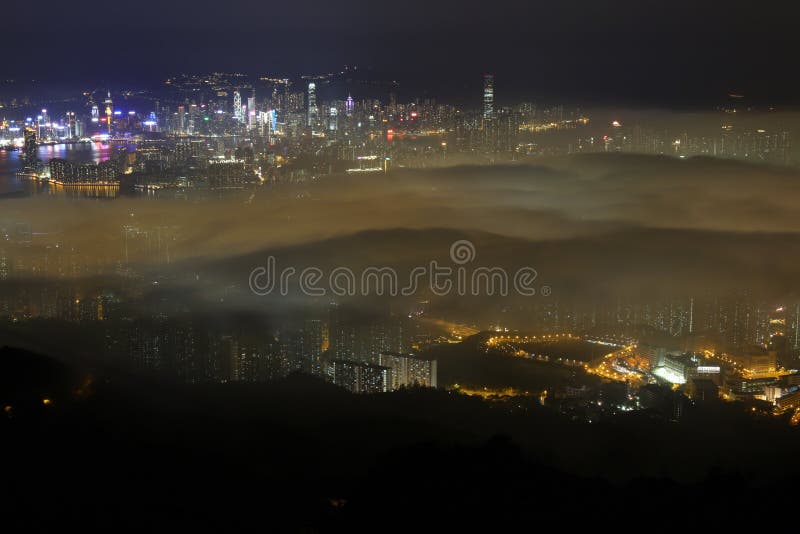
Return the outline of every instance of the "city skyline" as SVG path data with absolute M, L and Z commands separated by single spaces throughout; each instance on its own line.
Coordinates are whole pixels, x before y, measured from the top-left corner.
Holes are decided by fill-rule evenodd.
M 245 0 L 79 6 L 44 0 L 5 8 L 0 92 L 0 455 L 6 459 L 0 491 L 0 525 L 7 530 L 189 530 L 295 532 L 507 532 L 542 528 L 649 529 L 663 516 L 679 527 L 724 530 L 794 510 L 800 441 L 800 74 L 792 67 L 800 36 L 793 28 L 800 7 L 787 1 L 513 1 L 267 3 Z
M 483 72 L 494 72 L 505 82 L 507 95 L 537 94 L 547 98 L 583 99 L 593 103 L 636 102 L 653 105 L 708 104 L 727 92 L 740 92 L 763 104 L 795 104 L 800 80 L 792 68 L 792 51 L 800 45 L 790 25 L 798 6 L 782 0 L 768 2 L 774 9 L 750 9 L 748 2 L 625 1 L 603 6 L 583 0 L 556 3 L 503 1 L 487 6 L 480 2 L 407 3 L 402 10 L 355 0 L 334 4 L 317 2 L 303 8 L 289 4 L 269 5 L 241 0 L 211 12 L 208 5 L 138 3 L 136 11 L 110 20 L 104 38 L 85 42 L 95 55 L 90 62 L 64 53 L 46 65 L 29 63 L 21 53 L 6 57 L 6 77 L 44 78 L 49 84 L 87 79 L 119 83 L 138 79 L 152 84 L 178 72 L 226 71 L 279 73 L 294 76 L 333 71 L 343 65 L 358 65 L 383 77 L 404 80 L 408 86 L 445 97 L 465 96 L 473 78 Z M 24 39 L 26 25 L 35 24 L 41 32 L 57 35 L 64 26 L 76 28 L 75 49 L 81 49 L 84 35 L 91 34 L 96 17 L 53 1 L 40 7 L 17 6 L 8 13 L 6 32 L 10 41 Z M 26 39 L 28 53 L 50 57 L 47 40 Z M 162 46 L 179 53 L 161 54 Z M 115 46 L 105 42 L 116 37 Z M 137 17 L 147 12 L 146 21 Z

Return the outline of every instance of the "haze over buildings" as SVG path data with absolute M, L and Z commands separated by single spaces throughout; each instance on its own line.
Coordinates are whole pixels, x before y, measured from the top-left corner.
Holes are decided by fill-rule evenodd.
M 800 420 L 800 153 L 800 75 L 793 68 L 798 7 L 787 2 L 512 2 L 366 2 L 274 4 L 237 0 L 224 4 L 136 1 L 117 13 L 44 0 L 5 9 L 3 75 L 0 81 L 0 412 L 7 483 L 0 492 L 7 530 L 80 527 L 298 531 L 531 530 L 552 523 L 580 528 L 648 528 L 670 508 L 681 524 L 721 529 L 793 510 Z

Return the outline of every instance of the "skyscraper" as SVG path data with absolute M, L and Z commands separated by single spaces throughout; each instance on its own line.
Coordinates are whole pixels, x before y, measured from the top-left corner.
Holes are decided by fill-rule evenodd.
M 106 118 L 107 122 L 107 127 L 109 135 L 111 134 L 112 123 L 113 109 L 113 102 L 111 98 L 110 91 L 108 91 L 106 100 L 104 101 Z
M 49 137 L 50 123 L 49 118 L 47 113 L 47 109 L 41 109 L 41 115 L 37 116 L 38 137 L 41 138 Z
M 38 158 L 37 151 L 38 147 L 37 140 L 37 132 L 36 128 L 30 127 L 26 127 L 24 131 L 24 144 L 23 153 L 26 169 L 35 169 L 38 163 Z
M 179 104 L 177 114 L 177 129 L 178 133 L 185 133 L 186 122 L 186 118 L 185 107 Z
M 257 113 L 256 108 L 256 103 L 255 94 L 247 98 L 247 114 L 248 128 L 252 130 L 256 125 L 256 118 Z
M 327 373 L 335 385 L 342 387 L 353 393 L 378 393 L 392 391 L 392 370 L 387 367 L 367 363 L 336 359 L 328 363 Z
M 494 76 L 491 74 L 484 74 L 483 91 L 483 119 L 490 120 L 494 118 Z
M 403 354 L 391 352 L 384 352 L 379 355 L 378 365 L 391 369 L 391 376 L 392 380 L 391 389 L 398 389 L 402 387 L 422 386 L 427 387 L 437 387 L 437 361 L 417 357 L 411 354 Z
M 66 132 L 65 137 L 72 139 L 81 137 L 83 134 L 81 121 L 77 117 L 75 112 L 69 111 L 66 114 Z
M 238 122 L 243 123 L 244 119 L 242 108 L 242 104 L 241 95 L 238 90 L 233 92 L 233 116 Z
M 318 121 L 318 113 L 316 99 L 316 87 L 315 83 L 311 82 L 308 86 L 308 104 L 307 125 L 315 129 Z
M 331 106 L 329 110 L 329 130 L 334 131 L 338 130 L 338 110 L 335 106 Z

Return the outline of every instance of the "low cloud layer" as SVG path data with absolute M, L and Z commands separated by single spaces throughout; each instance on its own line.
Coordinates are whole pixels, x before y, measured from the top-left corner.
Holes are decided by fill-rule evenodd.
M 428 170 L 402 170 L 379 176 L 330 176 L 308 185 L 262 188 L 252 197 L 200 202 L 119 198 L 113 202 L 40 198 L 3 201 L 0 224 L 30 223 L 35 245 L 17 253 L 36 254 L 37 243 L 56 243 L 99 265 L 127 262 L 140 268 L 155 264 L 210 266 L 222 276 L 226 265 L 236 265 L 236 277 L 248 262 L 278 249 L 309 262 L 349 262 L 355 266 L 380 260 L 401 265 L 423 260 L 435 249 L 446 253 L 447 238 L 468 234 L 483 243 L 479 259 L 489 264 L 529 263 L 572 293 L 590 286 L 614 291 L 658 285 L 673 288 L 718 286 L 758 288 L 780 293 L 791 292 L 800 259 L 800 171 L 704 158 L 684 160 L 655 156 L 589 155 L 548 160 L 539 165 L 453 167 Z M 125 226 L 147 234 L 145 246 L 142 237 L 125 237 Z M 394 243 L 396 229 L 412 231 Z

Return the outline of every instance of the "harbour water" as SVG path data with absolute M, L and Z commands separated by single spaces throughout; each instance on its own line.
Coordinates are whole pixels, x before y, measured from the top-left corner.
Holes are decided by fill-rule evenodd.
M 64 194 L 68 195 L 77 194 L 83 196 L 114 196 L 117 188 L 68 188 L 47 184 L 39 183 L 17 178 L 15 173 L 23 167 L 20 158 L 22 152 L 14 150 L 0 150 L 0 197 L 8 196 L 44 194 Z M 38 157 L 45 164 L 54 158 L 61 158 L 77 162 L 101 162 L 109 159 L 113 149 L 110 145 L 97 142 L 91 143 L 73 143 L 38 146 Z

